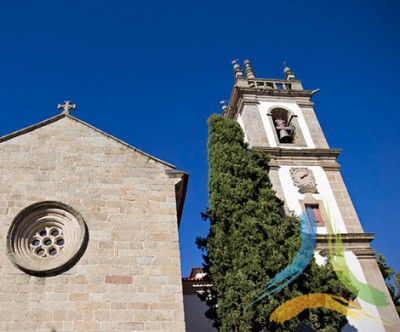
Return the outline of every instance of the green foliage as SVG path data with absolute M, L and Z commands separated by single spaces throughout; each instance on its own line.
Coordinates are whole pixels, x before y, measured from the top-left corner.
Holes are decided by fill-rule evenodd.
M 394 268 L 390 267 L 386 264 L 386 259 L 380 252 L 377 256 L 377 262 L 379 267 L 387 286 L 389 292 L 397 311 L 397 312 L 400 317 L 400 272 L 395 272 Z
M 269 178 L 268 157 L 265 153 L 249 149 L 243 139 L 243 133 L 237 122 L 213 114 L 209 120 L 209 141 L 208 146 L 209 168 L 209 208 L 203 216 L 210 219 L 210 231 L 207 238 L 197 238 L 198 247 L 204 250 L 205 269 L 213 283 L 212 294 L 205 299 L 210 308 L 206 315 L 213 320 L 220 331 L 287 331 L 294 330 L 301 320 L 320 331 L 336 331 L 347 322 L 346 317 L 326 309 L 305 310 L 297 317 L 281 325 L 269 322 L 269 317 L 273 310 L 288 300 L 304 294 L 319 292 L 337 295 L 349 298 L 351 295 L 338 280 L 330 264 L 320 267 L 313 261 L 296 280 L 276 294 L 248 307 L 254 301 L 266 282 L 287 266 L 294 258 L 300 245 L 299 226 L 299 218 L 284 215 L 281 201 L 277 199 Z

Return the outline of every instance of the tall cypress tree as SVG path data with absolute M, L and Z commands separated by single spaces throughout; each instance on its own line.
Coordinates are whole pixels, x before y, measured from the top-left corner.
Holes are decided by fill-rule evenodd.
M 207 238 L 197 238 L 197 245 L 205 251 L 205 269 L 213 284 L 212 293 L 207 298 L 207 303 L 210 307 L 206 315 L 213 320 L 220 331 L 287 331 L 294 330 L 301 320 L 319 331 L 338 331 L 347 321 L 345 317 L 335 312 L 325 309 L 305 310 L 297 317 L 281 325 L 269 322 L 269 317 L 274 309 L 285 302 L 298 296 L 316 292 L 333 294 L 347 298 L 351 295 L 338 280 L 330 264 L 320 268 L 313 260 L 302 274 L 293 282 L 278 292 L 250 306 L 267 281 L 284 269 L 294 259 L 300 246 L 299 221 L 297 217 L 284 215 L 282 202 L 277 199 L 268 175 L 268 156 L 260 151 L 250 150 L 243 139 L 243 133 L 238 123 L 214 114 L 209 120 L 209 138 L 208 147 L 209 169 L 209 208 L 203 216 L 210 220 L 210 231 Z

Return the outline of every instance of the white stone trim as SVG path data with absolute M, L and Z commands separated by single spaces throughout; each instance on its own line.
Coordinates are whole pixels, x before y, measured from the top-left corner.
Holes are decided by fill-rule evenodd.
M 349 323 L 359 331 L 384 332 L 385 329 L 382 323 L 369 318 L 362 320 L 357 320 L 347 316 Z M 352 252 L 345 251 L 345 256 L 346 262 L 354 276 L 360 281 L 367 284 L 367 281 L 364 274 L 363 270 L 355 254 Z M 357 299 L 358 303 L 360 304 L 361 308 L 376 318 L 380 318 L 380 316 L 376 306 L 372 304 L 366 302 L 358 298 Z M 348 323 L 341 331 L 354 331 L 353 329 L 349 329 Z M 364 315 L 361 312 L 360 315 Z
M 281 108 L 286 110 L 292 114 L 297 116 L 297 120 L 306 143 L 306 148 L 316 148 L 307 125 L 302 111 L 298 105 L 294 103 L 284 102 L 272 102 L 260 101 L 258 107 L 263 124 L 271 147 L 278 147 L 278 145 L 275 139 L 273 132 L 274 128 L 273 129 L 271 125 L 268 116 L 273 109 L 277 108 Z M 288 146 L 279 146 L 280 148 L 284 149 L 288 148 L 295 149 L 302 149 L 305 147 L 300 147 L 293 145 Z
M 237 120 L 237 121 L 241 127 L 243 131 L 244 135 L 244 140 L 247 144 L 249 142 L 247 137 L 244 125 L 243 119 L 241 115 L 242 114 L 239 114 Z

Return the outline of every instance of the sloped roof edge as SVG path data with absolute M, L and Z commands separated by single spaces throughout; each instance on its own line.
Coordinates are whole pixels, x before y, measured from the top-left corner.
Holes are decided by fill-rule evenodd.
M 178 227 L 179 229 L 181 219 L 182 217 L 183 209 L 186 196 L 187 189 L 189 176 L 189 173 L 177 170 L 166 170 L 166 174 L 171 177 L 180 178 L 181 180 L 175 185 L 175 189 L 177 205 L 177 211 Z
M 65 113 L 62 113 L 43 121 L 38 123 L 16 131 L 1 137 L 0 138 L 0 143 L 4 142 L 11 139 L 25 134 L 47 125 L 55 122 L 65 117 L 67 117 L 105 136 L 125 146 L 126 147 L 131 149 L 155 161 L 165 165 L 174 169 L 177 167 L 142 151 L 115 137 L 102 131 L 99 129 L 81 120 L 70 115 Z

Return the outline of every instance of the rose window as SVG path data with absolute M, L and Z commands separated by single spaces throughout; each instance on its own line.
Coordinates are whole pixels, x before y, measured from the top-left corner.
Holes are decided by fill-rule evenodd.
M 62 233 L 62 229 L 57 227 L 47 227 L 41 230 L 34 235 L 31 242 L 31 249 L 33 253 L 39 257 L 45 258 L 47 257 L 54 256 L 61 252 L 61 251 L 64 246 L 64 237 Z
M 87 227 L 81 215 L 71 207 L 59 202 L 48 201 L 34 204 L 21 211 L 14 220 L 9 230 L 7 242 L 9 257 L 14 265 L 26 272 L 33 275 L 46 276 L 58 274 L 68 269 L 77 262 L 82 255 L 86 248 L 88 236 Z

